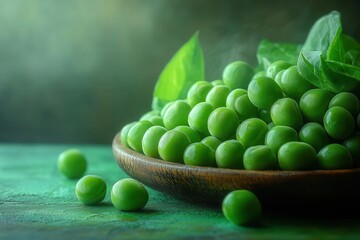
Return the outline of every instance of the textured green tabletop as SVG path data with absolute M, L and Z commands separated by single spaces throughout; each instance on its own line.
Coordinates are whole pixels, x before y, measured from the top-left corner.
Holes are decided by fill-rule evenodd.
M 143 211 L 134 213 L 117 211 L 111 204 L 109 194 L 111 186 L 118 180 L 127 177 L 125 173 L 121 171 L 114 160 L 110 146 L 33 145 L 9 145 L 1 144 L 0 149 L 0 239 L 133 239 L 304 239 L 360 239 L 360 220 L 359 213 L 350 210 L 344 213 L 333 213 L 331 209 L 326 213 L 313 213 L 265 210 L 263 217 L 259 226 L 251 227 L 237 227 L 228 222 L 223 216 L 219 208 L 194 204 L 178 200 L 149 188 L 150 199 L 148 204 Z M 83 206 L 77 200 L 74 193 L 76 181 L 66 179 L 57 172 L 56 161 L 60 152 L 73 147 L 78 148 L 84 152 L 88 159 L 89 167 L 87 173 L 100 175 L 105 179 L 108 185 L 108 191 L 104 202 L 98 206 Z

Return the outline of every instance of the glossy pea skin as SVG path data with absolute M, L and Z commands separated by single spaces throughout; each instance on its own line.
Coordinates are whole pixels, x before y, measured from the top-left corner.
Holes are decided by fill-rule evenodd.
M 343 140 L 347 138 L 354 132 L 355 128 L 355 124 L 354 119 L 349 111 L 342 107 L 336 106 L 331 108 L 325 113 L 324 118 L 324 127 L 329 136 L 330 136 L 335 139 L 339 140 Z
M 293 128 L 298 131 L 303 125 L 303 118 L 298 104 L 294 99 L 288 98 L 283 98 L 276 101 L 271 108 L 270 113 L 272 121 L 275 125 L 286 126 Z
M 172 102 L 168 102 L 161 110 L 160 112 L 160 116 L 163 117 L 166 111 L 174 102 L 173 100 Z
M 256 118 L 251 118 L 242 122 L 239 126 L 236 131 L 236 139 L 246 148 L 257 145 L 264 145 L 264 142 L 266 134 L 268 130 L 268 126 L 267 125 L 263 120 Z
M 318 123 L 314 122 L 310 122 L 306 124 L 300 129 L 299 134 L 300 141 L 310 144 L 316 151 L 317 152 L 325 146 L 329 144 L 330 144 L 330 139 L 326 131 L 322 125 Z
M 140 117 L 140 121 L 143 120 L 148 120 L 153 117 L 156 116 L 160 116 L 160 112 L 156 110 L 152 110 L 152 111 L 147 112 Z
M 320 168 L 326 170 L 344 169 L 351 168 L 353 165 L 353 160 L 351 155 L 347 148 L 342 145 L 333 143 L 335 144 L 331 144 L 327 145 L 319 151 L 318 155 L 319 165 Z
M 238 88 L 233 90 L 232 90 L 227 97 L 226 102 L 226 107 L 231 108 L 229 109 L 235 110 L 235 106 L 234 105 L 237 98 L 245 94 L 247 94 L 247 91 L 244 89 Z
M 127 141 L 127 139 L 128 133 L 132 126 L 133 126 L 138 122 L 132 122 L 127 124 L 121 129 L 120 136 L 121 143 L 127 147 L 129 147 L 129 145 Z
M 237 114 L 240 122 L 241 122 L 249 118 L 252 118 L 259 117 L 259 112 L 257 107 L 253 105 L 249 98 L 247 94 L 245 94 L 237 98 L 234 104 L 235 111 Z
M 81 177 L 85 173 L 87 166 L 87 161 L 85 156 L 80 150 L 76 149 L 68 149 L 60 154 L 58 158 L 57 165 L 58 170 L 66 177 L 70 179 L 76 179 Z
M 167 131 L 160 139 L 159 143 L 158 148 L 159 155 L 163 160 L 172 162 L 183 163 L 183 155 L 185 150 L 187 146 L 191 144 L 191 142 L 187 135 L 183 132 L 179 130 L 172 129 L 172 130 Z
M 260 72 L 256 72 L 253 76 L 251 80 L 259 77 L 266 77 L 266 71 L 258 71 Z
M 281 89 L 281 80 L 282 76 L 286 70 L 287 69 L 282 69 L 284 70 L 279 71 L 276 75 L 274 79 L 274 80 L 279 86 Z
M 208 93 L 212 88 L 213 86 L 210 82 L 204 81 L 199 81 L 195 83 L 194 83 L 189 90 L 187 96 L 187 100 L 190 106 L 193 107 L 197 104 L 201 102 L 204 102 Z
M 148 193 L 145 187 L 139 182 L 133 179 L 126 178 L 120 180 L 113 185 L 111 192 L 111 200 L 116 209 L 123 211 L 136 211 L 141 209 L 145 207 L 148 201 L 149 197 Z
M 358 98 L 353 93 L 347 92 L 343 92 L 336 94 L 331 100 L 329 104 L 329 108 L 336 106 L 339 106 L 344 108 L 350 112 L 354 118 L 356 118 L 360 111 L 360 103 Z
M 299 141 L 299 137 L 298 134 L 295 129 L 292 128 L 287 126 L 273 126 L 267 133 L 265 137 L 265 145 L 269 146 L 277 155 L 278 151 L 282 145 L 288 142 L 297 141 Z
M 222 142 L 217 148 L 215 152 L 215 157 L 217 166 L 221 168 L 239 169 L 243 169 L 244 168 L 243 163 L 243 157 L 245 150 L 244 146 L 238 141 L 236 140 L 229 140 Z
M 100 177 L 95 175 L 87 175 L 83 177 L 77 182 L 75 189 L 75 192 L 76 196 L 80 202 L 87 205 L 91 205 L 99 203 L 105 198 L 106 192 L 106 184 L 104 180 Z
M 243 158 L 244 169 L 248 170 L 274 170 L 279 168 L 278 165 L 277 157 L 273 149 L 270 147 L 266 145 L 260 145 L 256 146 L 250 147 L 245 151 Z
M 164 128 L 164 125 L 163 120 L 161 116 L 153 116 L 149 118 L 148 121 L 149 121 L 154 125 L 159 126 L 163 126 Z
M 256 224 L 260 219 L 262 212 L 262 208 L 261 204 L 259 200 L 255 194 L 247 190 L 236 190 L 227 194 L 223 200 L 222 205 L 222 211 L 226 219 L 232 223 L 239 226 Z
M 210 134 L 209 130 L 208 129 L 208 120 L 209 116 L 214 109 L 214 107 L 208 103 L 204 102 L 203 102 L 194 106 L 190 112 L 188 116 L 188 122 L 189 126 L 204 136 L 209 136 Z
M 311 89 L 315 88 L 315 86 L 314 86 L 306 80 L 299 74 L 297 70 L 297 66 L 292 66 L 290 67 L 284 71 L 280 78 L 278 83 L 285 94 L 286 96 L 291 98 L 297 101 L 298 102 L 304 93 Z
M 211 135 L 223 141 L 229 139 L 235 132 L 239 124 L 239 120 L 235 111 L 225 107 L 221 107 L 216 109 L 209 115 L 208 122 L 208 129 Z
M 140 153 L 142 153 L 142 139 L 145 133 L 149 128 L 153 126 L 153 125 L 150 121 L 146 120 L 141 120 L 132 126 L 129 131 L 127 136 L 127 140 L 129 147 L 136 151 Z
M 271 64 L 267 69 L 266 72 L 266 76 L 271 78 L 274 79 L 275 79 L 276 75 L 281 71 L 287 69 L 292 66 L 291 64 L 281 60 L 280 61 L 276 61 Z
M 213 86 L 225 85 L 226 84 L 222 81 L 224 80 L 214 80 L 210 82 Z
M 186 165 L 199 166 L 216 167 L 215 155 L 215 151 L 213 150 L 208 146 L 203 143 L 199 142 L 190 144 L 185 150 L 184 153 L 184 162 Z
M 163 119 L 164 126 L 169 130 L 182 125 L 188 125 L 188 116 L 191 110 L 191 106 L 186 102 L 182 100 L 177 100 L 172 104 L 168 107 L 164 114 Z
M 356 167 L 360 167 L 360 135 L 359 133 L 355 133 L 357 134 L 354 134 L 345 140 L 343 141 L 343 145 L 348 149 L 352 156 L 355 168 Z
M 305 170 L 312 170 L 317 168 L 318 164 L 317 155 L 315 149 L 310 145 L 306 143 L 300 142 L 288 142 L 281 146 L 278 152 L 278 161 L 281 169 L 284 170 L 294 171 Z
M 268 77 L 259 77 L 254 79 L 249 83 L 248 90 L 248 96 L 251 102 L 257 107 L 261 109 L 270 109 L 274 102 L 283 97 L 283 94 L 280 88 L 274 80 Z
M 209 147 L 213 150 L 215 151 L 217 148 L 221 143 L 221 141 L 215 137 L 213 136 L 208 136 L 206 137 L 200 141 Z
M 226 100 L 230 92 L 230 88 L 224 85 L 216 85 L 218 86 L 214 86 L 208 93 L 206 97 L 206 102 L 213 106 L 214 108 L 225 107 L 226 105 Z
M 304 94 L 300 99 L 299 105 L 302 112 L 304 116 L 307 120 L 309 122 L 314 122 L 323 123 L 323 118 L 325 113 L 328 109 L 329 104 L 334 94 L 324 89 L 311 89 L 304 93 Z
M 145 155 L 151 157 L 155 158 L 159 158 L 158 146 L 160 139 L 167 131 L 167 129 L 161 126 L 151 126 L 145 133 L 142 139 L 142 150 Z
M 226 86 L 227 86 L 231 89 L 242 88 L 246 90 L 251 79 L 254 74 L 255 73 L 253 68 L 247 63 L 242 61 L 236 61 L 227 65 L 224 69 L 222 74 L 222 78 Z
M 191 142 L 192 143 L 199 142 L 201 141 L 201 137 L 200 137 L 199 133 L 192 128 L 188 126 L 177 126 L 179 127 L 174 128 L 183 132 L 187 135 Z

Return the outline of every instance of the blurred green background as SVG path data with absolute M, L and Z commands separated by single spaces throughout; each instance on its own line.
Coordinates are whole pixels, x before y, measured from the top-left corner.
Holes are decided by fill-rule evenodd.
M 196 31 L 200 30 L 200 39 L 205 57 L 207 80 L 220 79 L 223 67 L 233 60 L 244 60 L 256 66 L 256 46 L 262 38 L 278 41 L 302 43 L 315 20 L 321 16 L 335 9 L 341 12 L 345 32 L 360 40 L 360 26 L 359 1 L 293 1 L 225 0 L 221 1 L 201 0 L 25 0 L 0 0 L 0 142 L 71 143 L 95 143 L 110 144 L 115 134 L 126 123 L 136 120 L 145 112 L 150 110 L 153 87 L 163 67 L 181 45 Z

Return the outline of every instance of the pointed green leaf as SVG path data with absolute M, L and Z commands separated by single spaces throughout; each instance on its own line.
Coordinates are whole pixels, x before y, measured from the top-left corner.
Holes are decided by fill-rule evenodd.
M 199 44 L 198 32 L 196 32 L 175 54 L 162 71 L 156 84 L 154 89 L 152 106 L 153 110 L 160 110 L 169 102 L 179 99 L 185 99 L 188 91 L 192 84 L 198 81 L 205 79 L 204 61 L 202 49 L 200 43 Z

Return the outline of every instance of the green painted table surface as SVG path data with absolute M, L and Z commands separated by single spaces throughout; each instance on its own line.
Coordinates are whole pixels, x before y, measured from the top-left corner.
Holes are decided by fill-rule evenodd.
M 265 210 L 259 226 L 249 227 L 239 227 L 232 224 L 224 218 L 219 206 L 208 206 L 186 202 L 148 188 L 150 196 L 149 202 L 143 211 L 137 212 L 119 212 L 111 204 L 109 194 L 111 187 L 117 180 L 127 177 L 125 173 L 117 166 L 112 154 L 111 146 L 88 145 L 84 146 L 62 145 L 34 145 L 0 144 L 0 239 L 134 239 L 281 239 L 360 239 L 360 223 L 359 212 L 350 210 L 343 212 L 333 212 L 330 208 L 327 212 L 283 210 Z M 56 166 L 57 157 L 62 151 L 74 147 L 82 150 L 88 159 L 88 166 L 87 174 L 96 174 L 102 176 L 108 184 L 108 190 L 107 195 L 103 203 L 97 206 L 84 206 L 77 201 L 74 192 L 76 180 L 68 180 L 58 173 Z

